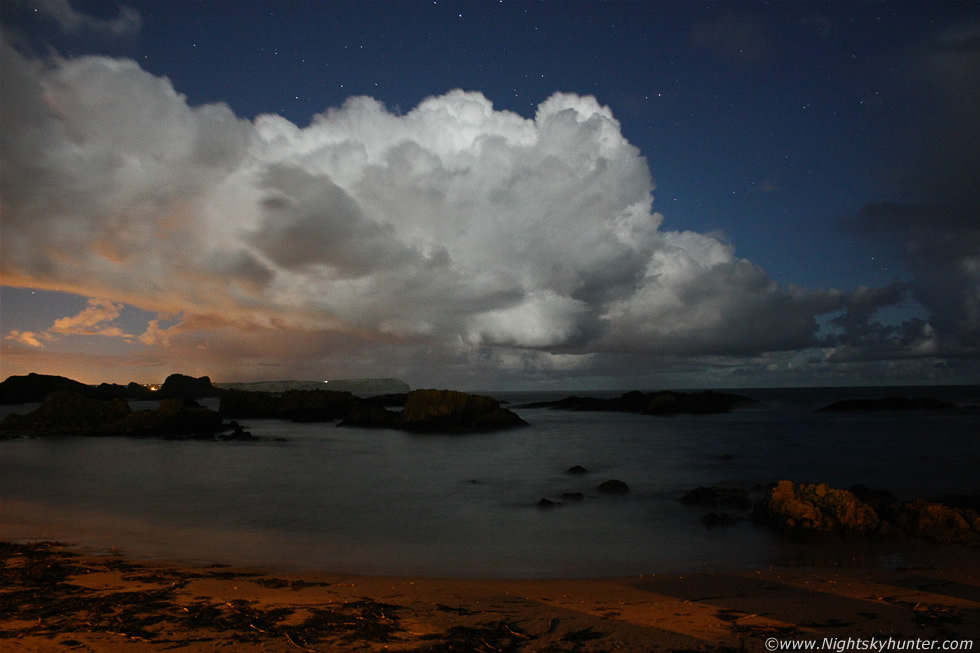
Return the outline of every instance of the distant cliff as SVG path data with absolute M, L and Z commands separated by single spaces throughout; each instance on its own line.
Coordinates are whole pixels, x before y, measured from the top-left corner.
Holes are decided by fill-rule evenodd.
M 364 379 L 344 379 L 325 381 L 301 381 L 291 380 L 239 383 L 223 383 L 215 384 L 218 388 L 259 392 L 267 392 L 280 393 L 292 390 L 327 390 L 341 392 L 348 392 L 358 395 L 373 395 L 406 393 L 410 391 L 410 386 L 405 382 L 395 378 L 366 378 Z

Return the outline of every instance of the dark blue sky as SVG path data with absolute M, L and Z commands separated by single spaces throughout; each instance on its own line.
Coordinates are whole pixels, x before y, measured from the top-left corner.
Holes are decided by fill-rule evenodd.
M 703 233 L 734 247 L 735 256 L 750 260 L 780 286 L 853 293 L 860 287 L 885 289 L 870 314 L 886 330 L 909 318 L 927 322 L 933 313 L 953 326 L 957 357 L 976 348 L 976 273 L 968 271 L 977 254 L 975 200 L 969 189 L 977 177 L 977 83 L 980 4 L 972 2 L 481 2 L 191 2 L 182 0 L 114 2 L 12 0 L 2 8 L 6 37 L 27 57 L 103 55 L 134 60 L 152 76 L 166 77 L 191 106 L 223 102 L 239 119 L 274 113 L 304 129 L 315 116 L 360 94 L 376 99 L 394 115 L 408 114 L 427 98 L 460 89 L 484 94 L 496 111 L 513 111 L 530 120 L 555 91 L 592 96 L 612 111 L 624 137 L 645 158 L 653 181 L 653 210 L 663 215 L 662 230 Z M 958 242 L 956 270 L 968 270 L 943 290 L 930 272 L 945 239 Z M 72 26 L 57 11 L 85 16 L 89 23 Z M 908 253 L 916 239 L 925 239 L 927 254 Z M 892 344 L 915 337 L 892 332 Z M 831 311 L 816 319 L 823 323 L 840 315 Z M 122 23 L 128 10 L 136 22 Z

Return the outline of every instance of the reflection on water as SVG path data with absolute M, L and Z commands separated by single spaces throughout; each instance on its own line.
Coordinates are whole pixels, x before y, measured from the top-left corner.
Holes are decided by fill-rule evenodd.
M 699 484 L 748 487 L 784 478 L 847 487 L 856 483 L 890 489 L 905 497 L 979 492 L 974 468 L 980 449 L 975 437 L 975 415 L 817 415 L 790 401 L 776 402 L 726 415 L 660 418 L 610 413 L 574 413 L 536 409 L 518 410 L 532 427 L 493 434 L 442 436 L 258 420 L 247 423 L 254 435 L 289 438 L 286 442 L 228 443 L 100 438 L 49 438 L 0 442 L 0 520 L 4 537 L 66 540 L 100 548 L 119 545 L 132 555 L 382 574 L 454 576 L 597 576 L 731 568 L 764 563 L 805 564 L 830 556 L 837 564 L 855 560 L 886 563 L 927 552 L 870 543 L 842 548 L 796 546 L 746 523 L 707 531 L 699 521 L 704 510 L 680 505 L 679 497 Z M 595 487 L 611 477 L 627 481 L 632 491 L 625 497 L 600 496 Z M 563 492 L 584 492 L 586 500 L 547 511 L 535 507 L 541 497 L 559 501 Z M 575 464 L 591 471 L 580 477 L 564 472 Z

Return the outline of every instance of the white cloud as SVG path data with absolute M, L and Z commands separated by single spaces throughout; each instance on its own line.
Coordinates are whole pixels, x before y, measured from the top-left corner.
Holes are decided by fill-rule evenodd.
M 600 355 L 628 351 L 658 355 L 762 352 L 811 345 L 817 330 L 815 316 L 841 306 L 841 295 L 779 288 L 760 268 L 735 256 L 733 248 L 708 235 L 661 230 L 663 216 L 653 212 L 652 181 L 646 159 L 624 137 L 610 109 L 591 97 L 560 93 L 543 102 L 532 120 L 495 108 L 482 94 L 457 90 L 427 99 L 405 115 L 396 115 L 371 98 L 357 97 L 316 117 L 305 129 L 270 114 L 251 122 L 239 119 L 225 105 L 189 106 L 166 78 L 153 77 L 133 62 L 94 57 L 38 63 L 3 47 L 3 117 L 2 273 L 8 283 L 105 297 L 59 328 L 60 332 L 108 332 L 121 302 L 183 318 L 165 330 L 151 322 L 140 342 L 219 354 L 219 341 L 240 343 L 247 333 L 263 337 L 248 347 L 254 356 L 331 357 L 355 347 L 362 362 L 414 369 L 461 366 L 540 372 L 589 369 Z M 320 334 L 284 351 L 275 334 Z

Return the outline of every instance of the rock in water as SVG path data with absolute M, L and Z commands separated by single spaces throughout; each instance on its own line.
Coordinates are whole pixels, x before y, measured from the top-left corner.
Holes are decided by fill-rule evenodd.
M 604 482 L 598 487 L 598 492 L 605 494 L 625 495 L 629 493 L 630 489 L 628 485 L 620 480 L 612 479 Z
M 525 421 L 509 410 L 501 408 L 497 400 L 489 397 L 448 390 L 421 389 L 410 392 L 397 422 L 398 428 L 420 431 L 481 431 L 503 429 L 526 425 Z
M 47 396 L 41 406 L 27 415 L 9 415 L 2 425 L 4 430 L 27 432 L 37 434 L 85 434 L 94 432 L 127 417 L 131 412 L 127 403 L 121 399 L 106 401 L 90 398 L 82 394 L 70 391 L 54 391 Z
M 206 376 L 196 378 L 180 374 L 170 374 L 159 391 L 159 396 L 163 398 L 196 399 L 220 396 L 220 391 L 212 385 L 210 378 Z
M 879 517 L 871 506 L 861 501 L 850 491 L 830 488 L 825 484 L 802 484 L 798 486 L 787 480 L 782 480 L 772 490 L 770 496 L 757 506 L 757 517 L 783 533 L 800 537 L 818 537 L 838 534 L 843 535 L 865 535 L 873 532 L 879 527 Z

